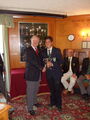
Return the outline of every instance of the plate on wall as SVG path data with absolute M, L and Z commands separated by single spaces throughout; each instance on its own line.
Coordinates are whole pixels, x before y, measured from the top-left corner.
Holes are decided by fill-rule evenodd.
M 73 41 L 75 38 L 74 34 L 69 34 L 68 36 L 68 40 L 71 41 Z

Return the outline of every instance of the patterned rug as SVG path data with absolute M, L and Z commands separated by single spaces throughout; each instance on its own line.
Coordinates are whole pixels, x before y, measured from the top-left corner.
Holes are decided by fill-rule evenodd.
M 76 95 L 67 95 L 62 97 L 63 105 L 62 112 L 58 112 L 57 108 L 55 107 L 51 109 L 52 108 L 48 107 L 50 95 L 48 94 L 44 94 L 46 95 L 39 95 L 38 98 L 38 102 L 42 104 L 43 105 L 36 110 L 36 115 L 34 117 L 30 115 L 27 111 L 26 100 L 26 96 L 22 96 L 12 100 L 10 104 L 15 108 L 15 110 L 12 114 L 12 120 L 90 120 L 90 101 L 86 101 L 82 99 L 80 95 L 74 94 Z

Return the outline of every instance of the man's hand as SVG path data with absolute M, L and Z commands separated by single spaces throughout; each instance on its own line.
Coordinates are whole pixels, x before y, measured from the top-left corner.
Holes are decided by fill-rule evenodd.
M 53 66 L 53 63 L 49 61 L 46 63 L 47 68 L 49 68 Z
M 46 71 L 46 67 L 45 66 L 42 70 L 42 72 L 45 72 Z
M 73 74 L 72 77 L 77 78 L 76 74 Z
M 90 79 L 90 74 L 87 74 L 85 75 L 86 79 Z

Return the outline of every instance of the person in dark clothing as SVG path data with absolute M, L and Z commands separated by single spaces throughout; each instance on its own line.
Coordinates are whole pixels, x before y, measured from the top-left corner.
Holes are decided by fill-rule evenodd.
M 77 82 L 80 88 L 81 94 L 83 98 L 87 100 L 89 97 L 90 99 L 90 50 L 89 53 L 88 57 L 83 59 L 82 67 L 81 74 L 78 79 Z M 89 87 L 85 88 L 84 83 L 85 78 L 88 82 L 88 86 Z
M 28 111 L 31 115 L 35 115 L 35 110 L 34 112 L 33 107 L 34 105 L 38 107 L 39 104 L 37 104 L 37 94 L 39 86 L 40 79 L 40 75 L 42 68 L 41 64 L 41 60 L 40 53 L 37 47 L 39 42 L 39 37 L 35 35 L 31 37 L 31 45 L 30 47 L 26 49 L 26 67 L 25 76 L 27 87 L 27 105 Z
M 56 106 L 59 111 L 61 111 L 62 107 L 62 102 L 61 89 L 61 85 L 60 87 L 61 83 L 62 69 L 61 65 L 62 67 L 62 62 L 63 62 L 61 53 L 60 49 L 54 47 L 53 44 L 53 38 L 51 36 L 47 36 L 45 39 L 45 42 L 46 48 L 47 49 L 43 50 L 43 55 L 44 65 L 46 69 L 46 76 L 50 90 L 50 95 L 51 93 L 50 98 L 50 105 L 51 107 Z
M 2 76 L 3 72 L 3 61 L 0 53 L 0 73 Z
M 3 61 L 0 53 L 0 91 L 3 95 L 4 93 L 4 96 L 6 96 L 5 89 L 5 84 L 3 80 Z

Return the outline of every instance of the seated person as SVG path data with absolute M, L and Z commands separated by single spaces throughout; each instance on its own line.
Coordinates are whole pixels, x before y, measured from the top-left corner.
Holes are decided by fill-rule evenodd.
M 64 92 L 64 94 L 67 94 L 69 91 L 72 95 L 74 92 L 73 88 L 76 82 L 77 77 L 79 72 L 79 62 L 78 58 L 77 58 L 73 56 L 74 54 L 74 50 L 72 49 L 68 49 L 67 53 L 67 57 L 64 58 L 63 67 L 63 71 L 64 73 L 61 79 L 61 81 L 65 89 Z M 70 82 L 67 81 L 70 80 Z
M 0 93 L 3 93 L 5 96 L 5 88 L 3 78 L 3 61 L 0 53 Z
M 9 96 L 6 96 L 5 85 L 3 79 L 3 61 L 0 53 L 0 103 L 7 103 L 8 102 L 6 98 L 7 97 Z M 9 113 L 10 115 L 13 111 L 14 113 L 15 107 L 14 109 L 13 107 L 9 109 Z
M 83 60 L 82 67 L 81 74 L 78 79 L 77 82 L 80 88 L 81 94 L 84 99 L 88 99 L 90 96 L 90 52 L 89 50 L 88 58 L 84 58 Z M 84 85 L 85 84 L 83 84 L 85 79 L 87 79 L 89 83 L 88 84 L 87 90 Z
M 7 101 L 3 94 L 1 92 L 0 94 L 0 103 L 7 103 Z
M 3 72 L 3 61 L 0 53 L 0 73 L 2 76 Z

